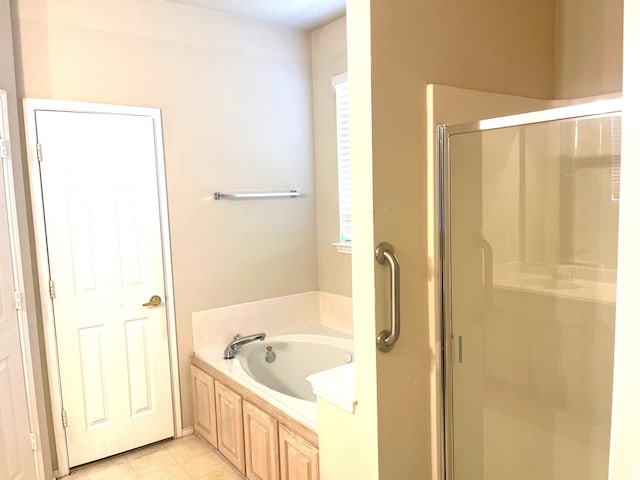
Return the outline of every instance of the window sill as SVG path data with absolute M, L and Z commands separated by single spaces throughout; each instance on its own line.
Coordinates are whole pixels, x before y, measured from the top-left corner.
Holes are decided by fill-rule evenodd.
M 348 254 L 352 254 L 351 242 L 336 242 L 338 243 L 333 243 L 333 245 L 336 249 L 338 253 Z

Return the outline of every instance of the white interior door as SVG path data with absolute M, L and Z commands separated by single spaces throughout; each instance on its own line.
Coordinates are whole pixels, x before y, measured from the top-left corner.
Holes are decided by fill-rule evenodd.
M 0 270 L 0 479 L 13 480 L 30 480 L 36 478 L 26 394 L 20 330 L 16 298 L 15 274 L 11 248 L 12 242 L 9 209 L 13 203 L 7 195 L 7 185 L 13 181 L 9 172 L 9 158 L 7 122 L 6 97 L 0 90 Z
M 75 466 L 173 436 L 174 432 L 163 262 L 154 125 L 151 116 L 36 110 L 37 140 L 41 154 L 40 169 L 56 338 L 63 407 L 65 414 L 69 466 Z M 161 298 L 161 304 L 143 306 L 154 294 Z

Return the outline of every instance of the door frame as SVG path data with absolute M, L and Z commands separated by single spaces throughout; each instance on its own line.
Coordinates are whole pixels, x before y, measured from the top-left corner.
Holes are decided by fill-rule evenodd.
M 14 289 L 21 298 L 22 305 L 16 308 L 19 332 L 23 372 L 30 432 L 36 436 L 36 447 L 33 451 L 33 458 L 36 475 L 39 480 L 45 480 L 44 462 L 36 392 L 36 385 L 29 336 L 29 324 L 25 301 L 26 303 L 22 258 L 20 243 L 16 196 L 14 184 L 13 158 L 11 141 L 9 129 L 9 112 L 7 92 L 0 90 L 0 109 L 3 113 L 0 128 L 1 137 L 6 141 L 7 153 L 7 160 L 5 164 L 4 178 L 0 178 L 4 185 L 4 194 L 6 202 L 8 220 L 9 240 L 9 246 L 11 253 L 13 277 L 12 281 Z
M 165 276 L 165 300 L 172 393 L 174 438 L 183 437 L 180 395 L 179 370 L 175 308 L 169 225 L 165 162 L 162 131 L 161 112 L 158 108 L 139 107 L 43 99 L 24 99 L 25 132 L 30 184 L 34 231 L 38 282 L 40 290 L 40 302 L 42 310 L 51 404 L 59 474 L 63 476 L 69 473 L 68 449 L 62 415 L 63 405 L 52 298 L 47 293 L 49 289 L 49 260 L 45 224 L 43 193 L 38 158 L 36 112 L 43 111 L 144 116 L 152 119 L 155 139 L 156 165 L 160 220 L 160 231 L 163 254 L 163 265 Z
M 450 182 L 450 172 L 449 139 L 451 135 L 476 132 L 587 116 L 602 115 L 623 111 L 623 100 L 619 98 L 610 98 L 605 100 L 586 101 L 580 104 L 553 108 L 495 118 L 452 125 L 442 123 L 438 127 L 438 178 L 439 266 L 441 272 L 439 294 L 440 317 L 439 336 L 442 345 L 440 362 L 441 368 L 438 387 L 440 394 L 440 408 L 442 425 L 439 433 L 441 444 L 444 450 L 440 459 L 442 463 L 442 479 L 447 480 L 454 480 L 453 437 L 453 421 L 452 417 L 453 397 L 452 387 L 453 383 L 453 346 L 451 305 L 452 287 L 451 269 Z

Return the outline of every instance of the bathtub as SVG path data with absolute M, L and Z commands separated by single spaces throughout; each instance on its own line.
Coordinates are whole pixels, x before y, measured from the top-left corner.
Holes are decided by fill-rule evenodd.
M 352 341 L 346 338 L 311 334 L 291 334 L 271 337 L 242 346 L 235 359 L 227 360 L 223 359 L 224 344 L 205 347 L 195 352 L 196 356 L 264 399 L 296 420 L 317 431 L 317 403 L 310 384 L 306 379 L 307 376 L 343 365 L 354 361 Z M 267 347 L 270 347 L 276 359 L 271 363 L 266 361 Z

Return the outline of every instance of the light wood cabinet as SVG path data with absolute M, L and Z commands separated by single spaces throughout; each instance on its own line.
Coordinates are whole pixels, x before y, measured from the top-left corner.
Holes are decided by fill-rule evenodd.
M 281 480 L 319 480 L 319 462 L 318 449 L 291 432 L 280 424 L 279 431 L 279 440 Z
M 243 400 L 244 433 L 245 443 L 246 477 L 250 480 L 279 480 L 278 437 L 278 424 L 276 420 L 252 404 Z
M 198 368 L 191 365 L 191 377 L 194 423 L 194 431 L 201 436 L 215 447 L 217 447 L 217 438 L 216 415 L 215 403 L 214 382 L 213 378 Z
M 303 425 L 252 392 L 198 358 L 192 357 L 191 373 L 194 419 L 194 431 L 212 445 L 249 480 L 319 480 L 319 461 L 317 445 L 317 433 Z
M 217 421 L 218 445 L 218 450 L 234 465 L 243 473 L 245 472 L 244 439 L 242 405 L 242 397 L 231 390 L 221 383 L 216 380 L 215 385 L 216 421 Z

